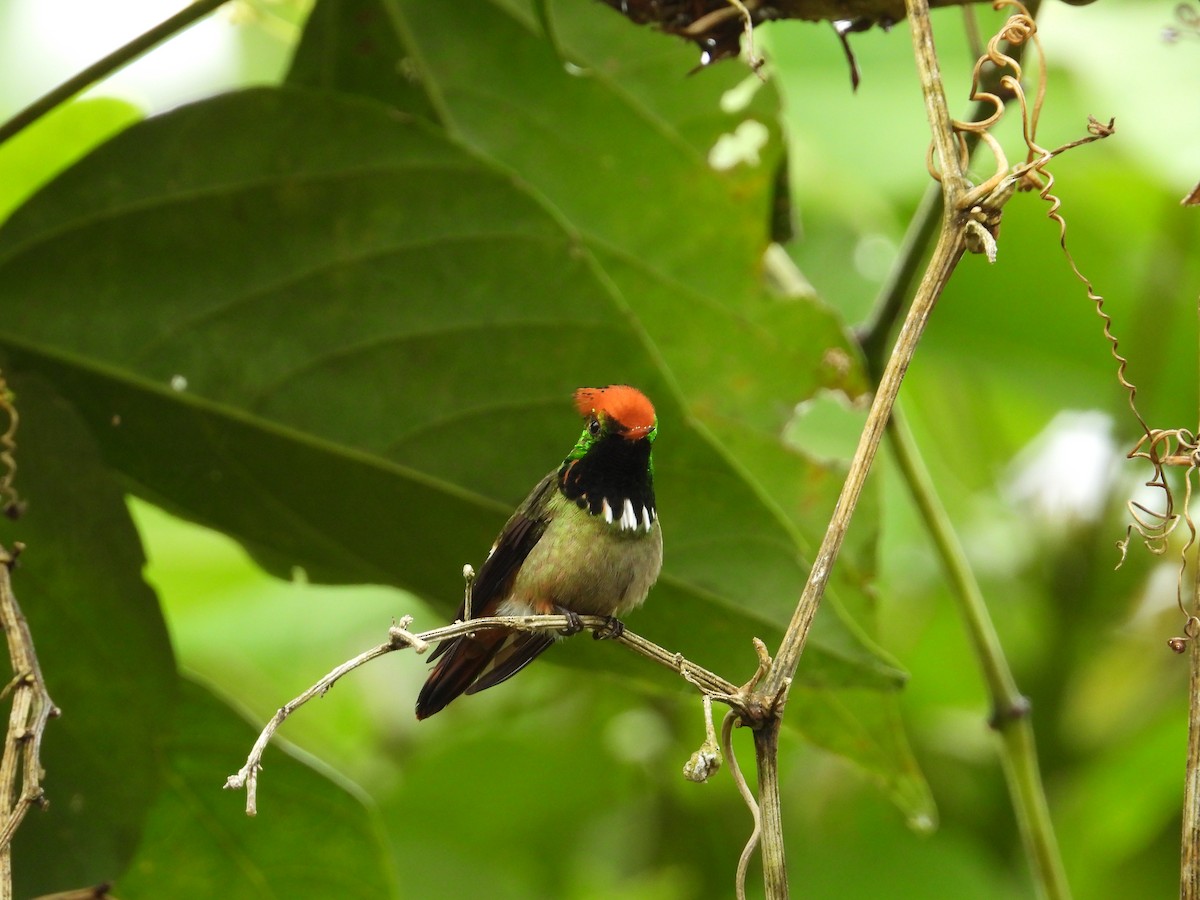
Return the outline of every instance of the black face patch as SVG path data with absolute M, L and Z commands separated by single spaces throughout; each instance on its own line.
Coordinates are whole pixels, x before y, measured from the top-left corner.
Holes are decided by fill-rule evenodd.
M 596 441 L 581 459 L 566 460 L 559 472 L 559 488 L 567 499 L 574 501 L 592 515 L 601 516 L 616 529 L 632 531 L 649 531 L 657 516 L 649 463 L 651 448 L 649 440 L 630 441 L 613 432 Z

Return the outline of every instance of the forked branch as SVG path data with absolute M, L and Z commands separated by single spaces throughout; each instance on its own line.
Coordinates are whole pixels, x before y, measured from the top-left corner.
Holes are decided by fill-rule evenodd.
M 779 827 L 778 786 L 774 778 L 774 729 L 850 521 L 896 401 L 900 385 L 933 308 L 964 252 L 985 252 L 993 261 L 1002 207 L 1019 186 L 1042 187 L 1045 164 L 1064 149 L 1109 135 L 1112 128 L 1093 121 L 1087 137 L 1050 153 L 1037 145 L 1034 138 L 1045 79 L 1039 81 L 1037 101 L 1027 107 L 1020 85 L 1020 65 L 1012 54 L 999 48 L 1005 41 L 1010 48 L 1036 37 L 1036 25 L 1020 3 L 998 0 L 997 8 L 1010 6 L 1018 10 L 990 43 L 974 74 L 972 99 L 990 104 L 992 111 L 976 124 L 954 121 L 948 113 L 926 0 L 908 0 L 907 7 L 915 54 L 932 135 L 930 172 L 941 182 L 943 198 L 941 230 L 932 256 L 880 378 L 867 420 L 832 517 L 780 649 L 758 692 L 763 704 L 774 710 L 776 721 L 766 721 L 756 729 L 764 836 Z M 999 95 L 981 90 L 981 72 L 985 63 L 1011 69 L 999 83 L 1020 98 L 1028 156 L 1026 162 L 1011 171 L 999 144 L 988 131 L 1004 111 Z M 970 185 L 966 175 L 968 136 L 983 141 L 996 155 L 996 174 L 979 186 Z M 1041 815 L 1041 840 L 1032 842 L 1048 851 L 1034 854 L 1035 867 L 1050 872 L 1040 883 L 1054 886 L 1051 896 L 1066 896 L 1065 881 L 1055 875 L 1056 854 L 1047 816 Z M 764 846 L 767 896 L 774 900 L 788 896 L 782 839 L 770 851 Z M 1039 791 L 1031 734 L 1026 727 L 1005 732 L 1006 742 L 1029 738 L 1011 758 L 1027 762 L 1031 775 L 1026 780 Z
M 339 665 L 298 696 L 281 707 L 262 730 L 243 767 L 225 781 L 225 789 L 245 789 L 247 793 L 246 813 L 251 816 L 257 815 L 257 778 L 262 767 L 261 759 L 273 735 L 288 717 L 310 700 L 325 695 L 343 676 L 373 660 L 394 651 L 409 648 L 422 655 L 432 644 L 466 634 L 498 628 L 532 631 L 560 632 L 573 623 L 565 615 L 545 616 L 503 616 L 478 618 L 415 634 L 408 630 L 413 618 L 406 616 L 391 627 L 387 641 Z M 758 675 L 745 687 L 740 687 L 692 662 L 679 653 L 673 653 L 626 628 L 611 640 L 675 672 L 707 698 L 726 704 L 740 716 L 747 714 L 745 704 Z M 612 622 L 605 617 L 579 616 L 578 621 L 595 634 L 608 634 Z

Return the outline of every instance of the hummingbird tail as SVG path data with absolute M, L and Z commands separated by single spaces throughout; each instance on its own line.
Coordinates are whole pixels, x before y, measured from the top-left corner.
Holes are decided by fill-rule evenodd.
M 502 630 L 480 632 L 472 637 L 459 637 L 437 648 L 442 655 L 421 689 L 416 704 L 416 715 L 419 720 L 435 714 L 467 690 L 492 659 L 507 636 Z
M 473 694 L 503 682 L 514 675 L 555 642 L 552 636 L 540 633 L 520 633 L 502 630 L 475 633 L 474 637 L 460 637 L 451 641 L 420 691 L 416 705 L 416 718 L 424 719 L 438 712 L 463 693 Z

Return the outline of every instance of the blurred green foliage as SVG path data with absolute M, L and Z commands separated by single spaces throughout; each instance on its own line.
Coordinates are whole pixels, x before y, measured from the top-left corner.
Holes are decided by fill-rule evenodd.
M 419 726 L 410 711 L 425 666 L 405 653 L 378 660 L 290 719 L 265 762 L 256 820 L 220 784 L 242 764 L 259 724 L 329 668 L 380 640 L 395 615 L 432 627 L 453 608 L 460 563 L 479 560 L 505 512 L 574 440 L 566 393 L 578 383 L 632 379 L 652 391 L 665 425 L 658 456 L 668 575 L 629 625 L 738 681 L 751 673 L 750 636 L 778 637 L 839 485 L 838 443 L 805 438 L 806 399 L 863 392 L 849 334 L 866 316 L 924 186 L 927 131 L 904 28 L 852 36 L 864 81 L 853 95 L 841 49 L 827 26 L 774 22 L 757 33 L 772 63 L 766 87 L 735 61 L 688 76 L 695 48 L 631 25 L 591 0 L 549 4 L 571 64 L 563 68 L 524 3 L 325 2 L 310 17 L 284 88 L 222 96 L 138 125 L 58 175 L 137 116 L 128 105 L 96 99 L 72 103 L 0 150 L 3 213 L 48 185 L 0 229 L 0 352 L 23 411 L 19 476 L 30 517 L 0 531 L 31 546 L 15 578 L 64 717 L 46 733 L 50 814 L 22 830 L 15 854 L 20 897 L 114 879 L 118 896 L 411 896 L 725 898 L 750 820 L 725 774 L 698 788 L 677 773 L 704 733 L 696 701 L 613 648 L 571 641 L 510 685 L 466 700 Z M 1113 573 L 1126 499 L 1143 473 L 1115 463 L 1137 435 L 1094 314 L 1036 197 L 1021 194 L 1007 207 L 997 266 L 968 258 L 943 296 L 901 398 L 983 585 L 1019 683 L 1032 700 L 1043 772 L 1073 888 L 1080 897 L 1160 896 L 1174 890 L 1186 714 L 1184 665 L 1163 644 L 1180 626 L 1172 565 L 1137 550 Z M 987 725 L 987 702 L 936 561 L 885 454 L 802 668 L 783 749 L 785 826 L 795 894 L 810 897 L 1025 897 L 1033 891 Z M 1047 1 L 1042 28 L 1051 68 L 1042 144 L 1081 136 L 1086 115 L 1117 118 L 1118 136 L 1055 161 L 1075 258 L 1107 299 L 1148 421 L 1175 428 L 1195 421 L 1196 213 L 1177 204 L 1194 183 L 1195 120 L 1178 114 L 1176 89 L 1200 76 L 1197 42 L 1160 43 L 1173 4 L 1111 1 L 1078 9 Z M 778 297 L 761 286 L 761 254 L 784 148 L 798 236 L 786 248 L 819 297 Z M 934 15 L 951 109 L 965 109 L 971 61 L 959 10 Z M 757 160 L 714 171 L 708 151 L 748 119 L 764 125 Z M 823 433 L 853 433 L 854 410 L 819 405 Z M 122 487 L 147 556 L 146 588 Z M 1021 152 L 1011 123 L 1000 131 L 1013 158 Z M 977 10 L 985 34 L 999 18 Z

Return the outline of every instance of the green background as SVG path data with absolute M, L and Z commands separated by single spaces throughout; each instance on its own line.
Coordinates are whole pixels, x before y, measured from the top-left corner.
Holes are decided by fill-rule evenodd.
M 755 33 L 770 62 L 765 86 L 734 60 L 689 76 L 696 50 L 583 0 L 549 3 L 566 66 L 523 3 L 337 2 L 247 10 L 238 90 L 153 116 L 130 102 L 93 95 L 67 105 L 0 149 L 0 354 L 21 414 L 17 482 L 30 511 L 0 535 L 29 545 L 14 579 L 62 718 L 49 724 L 44 758 L 50 811 L 30 814 L 13 849 L 19 897 L 113 880 L 117 897 L 442 896 L 691 898 L 728 896 L 750 819 L 725 774 L 698 788 L 678 773 L 704 735 L 698 702 L 676 682 L 614 647 L 572 640 L 516 680 L 418 724 L 410 712 L 426 666 L 405 652 L 371 663 L 288 721 L 265 761 L 256 820 L 242 815 L 243 795 L 220 791 L 272 711 L 342 660 L 382 640 L 395 616 L 433 628 L 453 613 L 462 563 L 478 563 L 507 512 L 573 444 L 572 387 L 630 380 L 654 397 L 663 430 L 655 458 L 668 557 L 662 581 L 628 626 L 738 682 L 753 672 L 752 636 L 777 643 L 827 519 L 859 424 L 865 382 L 853 344 L 925 185 L 927 130 L 905 27 L 853 36 L 864 83 L 854 95 L 840 48 L 828 25 L 776 22 Z M 900 400 L 984 588 L 1018 682 L 1031 701 L 1050 806 L 1075 894 L 1088 897 L 1159 896 L 1174 890 L 1186 725 L 1185 663 L 1164 648 L 1183 623 L 1174 605 L 1175 560 L 1137 550 L 1113 573 L 1127 499 L 1150 474 L 1120 460 L 1137 435 L 1087 294 L 1070 273 L 1040 199 L 1019 194 L 1006 209 L 997 265 L 966 258 L 940 302 Z M 1033 893 L 987 723 L 987 700 L 937 563 L 885 452 L 860 509 L 793 691 L 782 752 L 785 831 L 795 896 L 1020 897 Z M 1176 98 L 1200 73 L 1200 41 L 1161 42 L 1172 4 L 1104 2 L 1080 9 L 1047 2 L 1042 27 L 1051 73 L 1040 141 L 1049 147 L 1082 135 L 1087 114 L 1117 118 L 1118 135 L 1054 163 L 1075 258 L 1107 300 L 1147 420 L 1164 428 L 1195 422 L 1196 212 L 1177 205 L 1196 180 L 1197 119 Z M 763 260 L 784 158 L 795 234 L 786 251 L 812 289 L 768 287 Z M 952 111 L 966 109 L 971 59 L 958 9 L 933 16 Z M 11 112 L 30 99 L 16 73 L 0 71 L 0 104 Z M 743 162 L 716 168 L 713 146 L 739 135 Z M 1010 121 L 997 132 L 1016 160 L 1020 137 Z

